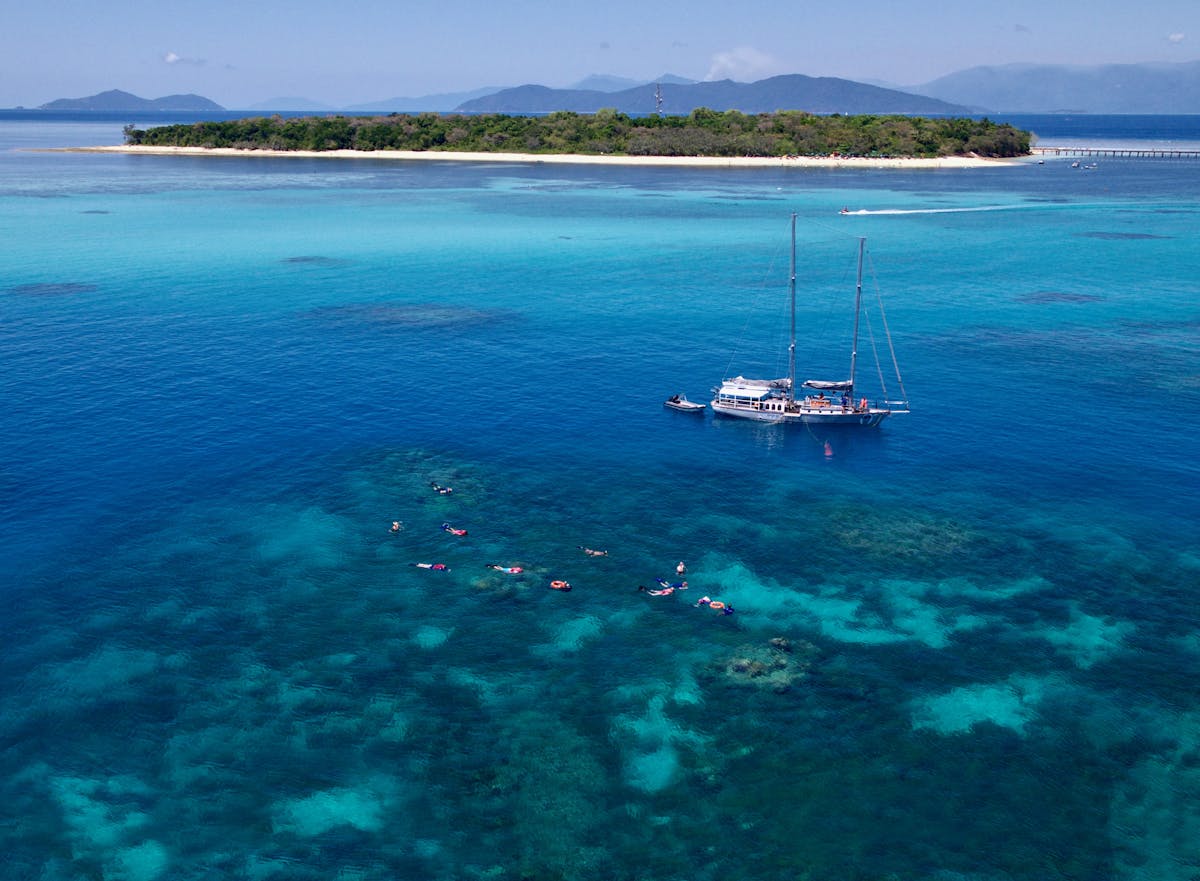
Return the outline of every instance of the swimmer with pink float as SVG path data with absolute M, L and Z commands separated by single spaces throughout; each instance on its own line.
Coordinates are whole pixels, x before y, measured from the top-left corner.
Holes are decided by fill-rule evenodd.
M 507 574 L 520 574 L 524 572 L 523 567 L 516 566 L 506 567 L 493 563 L 489 563 L 484 565 L 485 567 Z

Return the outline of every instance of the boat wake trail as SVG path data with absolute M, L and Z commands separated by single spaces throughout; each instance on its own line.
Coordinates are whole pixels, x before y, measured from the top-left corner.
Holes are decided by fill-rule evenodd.
M 955 208 L 899 209 L 884 209 L 872 210 L 866 209 L 852 210 L 844 209 L 838 213 L 847 216 L 888 215 L 911 215 L 982 212 L 1013 210 L 1030 207 L 1023 205 L 999 205 L 997 206 L 986 206 Z

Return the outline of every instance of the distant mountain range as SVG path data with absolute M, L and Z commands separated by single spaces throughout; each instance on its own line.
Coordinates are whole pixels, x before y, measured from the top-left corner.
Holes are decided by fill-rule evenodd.
M 302 111 L 316 114 L 338 112 L 339 108 L 303 97 L 276 97 L 261 101 L 240 109 L 251 111 L 269 112 L 282 111 Z
M 156 99 L 145 99 L 121 90 L 111 90 L 87 97 L 74 99 L 59 99 L 40 106 L 39 110 L 59 111 L 116 112 L 164 111 L 189 112 L 222 111 L 226 109 L 206 98 L 193 94 L 167 96 Z
M 345 109 L 352 112 L 386 113 L 391 112 L 444 112 L 459 109 L 468 102 L 505 91 L 505 87 L 482 87 L 468 92 L 447 93 L 414 97 L 396 97 L 380 101 L 349 106 Z M 643 85 L 643 81 L 604 75 L 592 75 L 567 88 L 571 90 L 588 90 L 600 92 L 616 92 Z M 656 83 L 690 84 L 696 81 L 668 74 L 656 79 Z M 274 109 L 300 109 L 277 105 Z
M 1200 114 L 1200 61 L 1174 64 L 1132 64 L 1085 67 L 1017 64 L 967 69 L 918 86 L 898 87 L 833 78 L 784 75 L 745 84 L 733 81 L 699 82 L 668 74 L 648 83 L 615 76 L 592 75 L 568 88 L 552 88 L 530 84 L 511 88 L 485 87 L 469 91 L 389 99 L 337 109 L 302 97 L 271 99 L 246 109 L 257 111 L 297 111 L 314 113 L 465 112 L 539 113 L 560 110 L 590 113 L 606 107 L 633 114 L 655 112 L 657 88 L 661 95 L 663 113 L 684 115 L 701 106 L 716 110 L 735 109 L 749 113 L 796 109 L 819 113 L 975 114 L 1018 113 Z M 116 89 L 85 98 L 56 100 L 40 106 L 42 110 L 127 112 L 164 111 L 217 112 L 225 108 L 199 95 L 175 95 L 149 100 Z
M 755 113 L 792 109 L 820 113 L 962 114 L 970 112 L 970 108 L 940 100 L 837 78 L 817 78 L 795 74 L 774 77 L 751 83 L 740 83 L 730 80 L 710 82 L 646 84 L 615 92 L 584 89 L 555 89 L 534 85 L 527 85 L 501 91 L 463 103 L 456 109 L 466 112 L 523 113 L 562 110 L 589 113 L 608 107 L 627 113 L 650 113 L 658 109 L 669 115 L 687 114 L 697 107 Z M 661 107 L 657 104 L 656 93 L 661 97 Z
M 1009 65 L 973 68 L 948 75 L 921 86 L 908 87 L 908 91 L 941 99 L 1001 111 L 1034 113 L 1065 112 L 1108 114 L 1200 114 L 1200 62 L 1167 64 L 1130 64 L 1075 67 L 1052 65 Z
M 346 110 L 350 112 L 373 113 L 408 112 L 448 112 L 470 100 L 500 91 L 502 87 L 485 87 L 465 92 L 444 93 L 415 97 L 395 97 L 385 100 L 348 106 Z

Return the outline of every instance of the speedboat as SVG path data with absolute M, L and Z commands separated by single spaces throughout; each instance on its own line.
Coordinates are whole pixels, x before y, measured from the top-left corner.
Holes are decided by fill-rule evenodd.
M 664 401 L 664 407 L 681 412 L 692 413 L 701 413 L 707 408 L 704 403 L 689 401 L 685 395 L 677 394 L 672 396 Z

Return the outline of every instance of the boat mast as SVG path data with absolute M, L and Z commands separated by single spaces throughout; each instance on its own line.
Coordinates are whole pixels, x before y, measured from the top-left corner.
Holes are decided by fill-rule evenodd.
M 789 285 L 790 329 L 787 400 L 789 404 L 794 402 L 796 333 L 795 312 L 796 258 L 796 213 L 791 213 L 791 239 Z
M 859 244 L 854 322 L 853 339 L 849 374 L 851 398 L 854 394 L 854 386 L 861 306 L 863 267 L 863 262 L 865 247 L 865 237 L 859 237 Z

